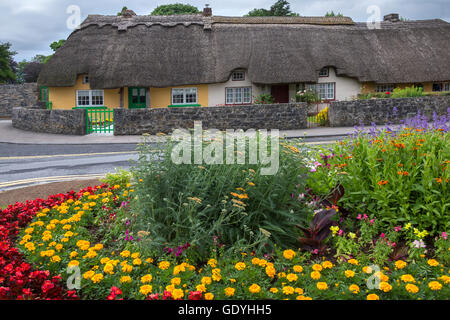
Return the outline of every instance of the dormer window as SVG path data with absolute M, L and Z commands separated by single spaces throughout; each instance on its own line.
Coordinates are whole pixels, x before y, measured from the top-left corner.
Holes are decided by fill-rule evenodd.
M 245 72 L 243 71 L 234 71 L 232 74 L 232 81 L 241 81 L 245 80 Z
M 327 67 L 322 68 L 319 72 L 319 76 L 322 77 L 328 77 L 329 75 L 329 68 Z
M 88 84 L 89 82 L 89 76 L 88 75 L 84 75 L 82 78 L 82 83 L 84 84 Z

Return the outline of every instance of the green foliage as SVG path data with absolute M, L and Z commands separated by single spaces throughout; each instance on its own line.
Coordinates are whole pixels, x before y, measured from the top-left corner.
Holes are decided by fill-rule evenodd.
M 256 8 L 252 10 L 246 15 L 244 16 L 299 16 L 299 14 L 291 11 L 289 2 L 285 0 L 279 0 L 273 4 L 270 9 L 263 9 L 265 8 L 256 9 Z
M 134 176 L 140 178 L 135 187 L 136 199 L 131 205 L 136 216 L 133 226 L 136 231 L 144 230 L 150 232 L 152 241 L 143 244 L 143 249 L 150 248 L 176 247 L 188 243 L 203 257 L 207 254 L 215 242 L 223 244 L 226 250 L 237 249 L 270 252 L 275 243 L 282 247 L 296 244 L 299 233 L 295 226 L 301 222 L 307 210 L 305 205 L 292 196 L 301 193 L 304 185 L 305 169 L 301 153 L 297 149 L 284 146 L 280 148 L 279 169 L 275 175 L 261 175 L 260 170 L 267 165 L 260 164 L 222 164 L 202 165 L 176 164 L 171 160 L 172 144 L 168 143 L 159 159 L 153 154 L 151 146 L 144 143 L 140 148 L 140 155 L 138 165 L 133 171 Z
M 60 40 L 52 42 L 50 45 L 50 48 L 55 52 L 61 47 L 63 46 L 66 40 L 62 39 L 60 39 Z
M 356 214 L 363 212 L 376 216 L 385 225 L 401 225 L 407 222 L 415 224 L 432 232 L 448 230 L 450 218 L 449 214 L 450 200 L 448 190 L 449 170 L 443 170 L 450 156 L 450 134 L 437 131 L 417 131 L 410 129 L 399 132 L 395 137 L 384 131 L 374 136 L 360 134 L 354 139 L 348 139 L 332 147 L 331 151 L 321 150 L 332 157 L 326 160 L 329 168 L 324 165 L 317 167 L 315 172 L 309 176 L 308 185 L 314 190 L 315 194 L 326 194 L 330 188 L 338 183 L 342 184 L 345 189 L 345 194 L 340 202 L 348 210 Z M 318 161 L 323 163 L 323 159 L 318 156 Z
M 335 14 L 334 11 L 330 11 L 332 12 L 327 12 L 325 15 L 325 17 L 343 17 L 343 14 L 339 13 Z
M 411 87 L 407 87 L 403 89 L 397 88 L 394 89 L 393 93 L 390 94 L 390 97 L 392 98 L 396 98 L 415 97 L 419 97 L 424 95 L 423 92 L 423 88 L 421 87 L 417 87 L 413 86 Z
M 15 52 L 10 50 L 12 44 L 8 43 L 3 43 L 1 44 L 0 45 L 0 83 L 4 83 L 6 82 L 13 81 L 17 78 L 14 72 L 11 67 L 11 61 L 13 60 L 13 56 L 17 53 Z
M 105 177 L 105 178 L 99 180 L 102 182 L 107 184 L 111 186 L 118 185 L 122 185 L 122 186 L 126 185 L 131 182 L 132 174 L 128 171 L 124 169 L 120 169 L 113 173 L 107 173 Z
M 154 9 L 150 15 L 174 15 L 191 14 L 195 14 L 200 13 L 200 12 L 197 7 L 188 4 L 174 3 L 176 4 L 161 5 Z
M 310 104 L 313 103 L 320 102 L 321 100 L 320 98 L 315 91 L 311 90 L 305 90 L 297 92 L 296 97 L 296 101 L 299 102 L 305 102 Z
M 373 93 L 362 93 L 357 95 L 357 99 L 359 100 L 374 99 L 390 98 L 390 95 L 387 94 L 383 92 L 377 92 Z
M 254 104 L 270 104 L 274 103 L 274 100 L 271 94 L 265 93 L 267 94 L 261 94 L 255 97 L 254 100 Z
M 122 15 L 124 11 L 128 10 L 129 9 L 125 6 L 124 5 L 120 12 L 117 13 L 117 16 L 121 16 Z

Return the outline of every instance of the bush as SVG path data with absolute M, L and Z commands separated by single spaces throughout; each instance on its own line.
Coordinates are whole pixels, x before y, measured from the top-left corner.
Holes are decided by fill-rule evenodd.
M 232 165 L 222 164 L 208 165 L 174 164 L 171 159 L 172 143 L 167 144 L 161 159 L 157 161 L 148 156 L 152 151 L 150 146 L 144 143 L 140 148 L 140 159 L 132 174 L 139 178 L 135 188 L 137 197 L 132 206 L 135 213 L 134 230 L 144 230 L 150 232 L 152 241 L 143 244 L 143 248 L 159 249 L 183 246 L 187 243 L 194 247 L 201 256 L 206 256 L 214 244 L 219 244 L 227 250 L 233 248 L 263 252 L 269 252 L 275 244 L 284 247 L 296 244 L 298 233 L 295 226 L 306 216 L 306 206 L 297 200 L 297 196 L 302 193 L 305 179 L 305 170 L 302 154 L 298 149 L 284 143 L 280 145 L 279 171 L 274 175 L 261 175 L 262 164 L 238 164 Z
M 363 213 L 369 213 L 377 216 L 386 225 L 400 225 L 408 222 L 416 225 L 420 228 L 426 228 L 434 232 L 448 230 L 450 218 L 450 201 L 448 190 L 450 146 L 449 134 L 440 130 L 432 129 L 426 130 L 419 128 L 404 128 L 400 131 L 395 133 L 386 131 L 374 132 L 370 135 L 360 134 L 353 139 L 344 140 L 328 150 L 322 150 L 322 154 L 318 156 L 318 165 L 314 167 L 315 171 L 309 176 L 308 183 L 316 194 L 326 194 L 334 186 L 339 183 L 345 188 L 345 194 L 340 201 L 341 205 L 354 214 Z
M 271 94 L 260 94 L 254 98 L 254 104 L 273 104 L 274 102 L 274 100 Z
M 320 98 L 315 91 L 311 90 L 305 90 L 297 92 L 296 97 L 296 101 L 299 102 L 305 102 L 309 104 L 319 102 L 322 100 Z
M 132 176 L 131 172 L 128 171 L 123 169 L 118 169 L 120 170 L 116 170 L 116 173 L 107 173 L 104 179 L 100 179 L 100 181 L 107 184 L 112 186 L 117 185 L 125 185 L 129 183 L 130 183 Z
M 390 97 L 393 98 L 400 98 L 413 97 L 417 97 L 424 96 L 423 89 L 422 87 L 417 87 L 413 86 L 411 87 L 407 87 L 403 89 L 397 88 L 394 89 L 393 93 L 391 93 Z

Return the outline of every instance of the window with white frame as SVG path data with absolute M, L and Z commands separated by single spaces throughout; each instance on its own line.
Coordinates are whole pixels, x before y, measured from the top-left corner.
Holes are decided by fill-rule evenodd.
M 445 83 L 444 86 L 444 91 L 450 91 L 450 83 Z
M 198 99 L 197 98 L 197 88 L 176 88 L 172 89 L 172 105 L 191 104 L 197 104 Z
M 241 81 L 245 80 L 245 72 L 243 71 L 234 71 L 232 74 L 232 81 Z
M 251 103 L 252 99 L 251 92 L 251 87 L 237 87 L 233 88 L 226 88 L 226 104 L 242 104 Z
M 335 85 L 334 81 L 329 83 L 310 84 L 306 86 L 306 90 L 311 90 L 317 93 L 317 94 L 321 100 L 334 100 L 335 98 Z
M 77 103 L 77 107 L 96 106 L 103 106 L 104 104 L 104 91 L 102 90 L 77 90 L 76 95 Z
M 329 75 L 329 68 L 327 67 L 322 68 L 319 72 L 319 76 L 322 77 L 328 77 Z
M 82 83 L 84 84 L 88 84 L 89 82 L 89 76 L 88 75 L 84 75 L 82 78 Z
M 388 92 L 393 92 L 395 87 L 393 84 L 379 84 L 381 85 L 376 85 L 375 90 L 375 92 L 381 92 L 383 93 Z
M 450 83 L 433 83 L 432 87 L 432 91 L 436 92 L 441 91 L 450 91 Z

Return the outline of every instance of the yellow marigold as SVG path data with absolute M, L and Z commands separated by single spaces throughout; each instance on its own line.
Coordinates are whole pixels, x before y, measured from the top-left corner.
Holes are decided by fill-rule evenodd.
M 68 267 L 79 266 L 79 261 L 75 260 L 73 260 L 68 263 Z
M 158 266 L 160 268 L 158 269 L 164 270 L 168 269 L 170 265 L 170 262 L 166 261 L 161 261 Z
M 245 269 L 246 266 L 244 262 L 239 262 L 235 264 L 235 268 L 240 271 L 244 269 Z
M 110 261 L 110 258 L 106 257 L 105 257 L 101 259 L 100 262 L 101 264 L 105 264 Z
M 283 253 L 283 257 L 286 259 L 290 260 L 294 258 L 296 254 L 296 252 L 290 249 L 286 250 L 284 250 Z
M 319 264 L 314 264 L 312 267 L 313 270 L 316 271 L 320 271 L 318 272 L 322 271 L 323 267 Z
M 150 285 L 143 285 L 142 287 L 141 285 L 139 292 L 142 293 L 142 294 L 147 296 L 148 294 L 152 292 L 152 286 Z
M 132 280 L 130 276 L 122 276 L 120 279 L 120 283 L 130 283 Z
M 134 252 L 136 253 L 132 253 L 131 256 L 132 259 L 136 259 L 139 258 L 140 254 L 139 252 Z
M 430 266 L 434 267 L 439 265 L 439 262 L 437 260 L 433 259 L 429 259 L 427 262 Z
M 345 272 L 345 276 L 348 278 L 350 278 L 354 277 L 355 273 L 354 271 L 350 270 L 346 270 Z
M 347 261 L 349 263 L 354 265 L 358 265 L 359 264 L 358 260 L 354 259 L 351 259 Z
M 204 284 L 199 284 L 201 285 L 197 285 L 196 288 L 197 291 L 205 292 L 206 290 L 206 288 Z
M 312 279 L 316 280 L 320 279 L 321 275 L 320 272 L 316 271 L 312 271 L 310 275 Z
M 85 258 L 93 258 L 97 256 L 97 255 L 96 251 L 92 250 L 88 250 L 88 251 L 85 256 L 82 257 Z
M 282 289 L 283 294 L 288 295 L 290 295 L 294 293 L 294 288 L 290 286 L 284 286 Z
M 207 300 L 213 300 L 214 298 L 214 294 L 210 293 L 207 293 L 204 295 L 206 301 Z
M 229 287 L 228 287 L 224 289 L 224 292 L 227 297 L 229 297 L 233 296 L 235 292 L 235 288 Z
M 270 292 L 275 294 L 278 293 L 279 290 L 276 288 L 270 288 L 269 292 L 270 290 Z
M 294 265 L 293 268 L 294 272 L 301 273 L 303 271 L 303 267 L 299 265 Z
M 95 275 L 91 277 L 91 281 L 94 283 L 98 283 L 103 280 L 104 277 L 103 274 L 95 274 Z
M 402 269 L 406 267 L 407 263 L 405 261 L 401 260 L 397 260 L 395 263 L 395 267 L 398 269 Z
M 125 257 L 129 257 L 130 255 L 130 251 L 126 250 L 122 251 L 120 254 L 120 256 Z
M 428 284 L 428 285 L 430 289 L 434 291 L 436 290 L 440 290 L 442 289 L 442 285 L 437 281 L 433 281 Z
M 330 270 L 333 266 L 333 263 L 329 261 L 325 261 L 322 263 L 322 267 L 325 269 L 329 268 Z
M 141 259 L 137 258 L 133 260 L 133 265 L 141 265 L 142 263 Z
M 349 286 L 349 291 L 355 294 L 358 294 L 360 290 L 359 286 L 355 284 L 353 284 Z
M 304 291 L 302 288 L 295 288 L 294 292 L 300 295 L 303 295 Z
M 59 256 L 55 255 L 56 256 L 52 256 L 51 261 L 52 262 L 57 263 L 55 262 L 60 262 L 61 260 L 61 258 Z
M 215 268 L 217 266 L 217 262 L 218 263 L 216 259 L 209 259 L 207 263 L 209 265 L 213 268 Z
M 97 244 L 91 249 L 94 250 L 98 251 L 103 249 L 103 244 Z
M 406 274 L 401 276 L 401 280 L 404 282 L 415 282 L 415 280 L 413 276 L 409 274 Z
M 266 265 L 265 271 L 267 275 L 271 278 L 274 278 L 275 274 L 276 274 L 276 270 L 275 269 L 272 265 L 268 265 L 267 267 Z
M 297 281 L 298 280 L 298 276 L 296 274 L 290 273 L 286 276 L 286 277 L 289 282 Z
M 305 296 L 301 295 L 300 295 L 296 297 L 296 300 L 312 300 L 312 298 L 310 297 Z
M 379 296 L 375 294 L 369 294 L 366 299 L 369 300 L 380 300 Z
M 265 267 L 267 264 L 268 263 L 267 260 L 263 259 L 259 259 L 259 261 L 258 265 L 261 267 Z
M 201 279 L 201 283 L 205 285 L 208 285 L 212 283 L 211 277 L 204 277 Z
M 438 280 L 440 280 L 444 282 L 445 284 L 449 284 L 450 282 L 450 276 L 444 275 L 438 278 Z
M 324 290 L 328 289 L 328 286 L 326 282 L 318 282 L 316 285 L 319 290 Z
M 174 285 L 180 285 L 181 283 L 181 278 L 177 277 L 171 279 L 171 284 Z
M 408 283 L 405 287 L 406 290 L 411 293 L 416 293 L 420 290 L 419 289 L 416 285 Z
M 254 293 L 259 293 L 261 291 L 261 287 L 257 284 L 252 284 L 249 288 L 249 290 L 250 292 L 256 294 Z
M 175 300 L 180 299 L 184 296 L 184 293 L 182 289 L 174 289 L 172 292 L 172 296 Z
M 379 287 L 379 289 L 383 291 L 384 292 L 390 292 L 392 290 L 392 286 L 387 282 L 380 282 Z
M 260 259 L 256 257 L 252 259 L 251 262 L 253 265 L 259 265 L 260 261 Z
M 146 283 L 148 283 L 152 281 L 152 275 L 150 274 L 148 274 L 141 277 L 141 282 L 145 284 Z
M 104 267 L 103 271 L 106 273 L 110 274 L 114 274 L 113 269 L 114 271 L 114 265 L 110 263 L 107 263 Z
M 122 267 L 122 272 L 128 273 L 132 271 L 133 270 L 133 266 L 127 264 L 123 264 Z
M 95 272 L 91 270 L 88 271 L 83 274 L 83 278 L 87 280 L 92 278 L 95 274 Z

